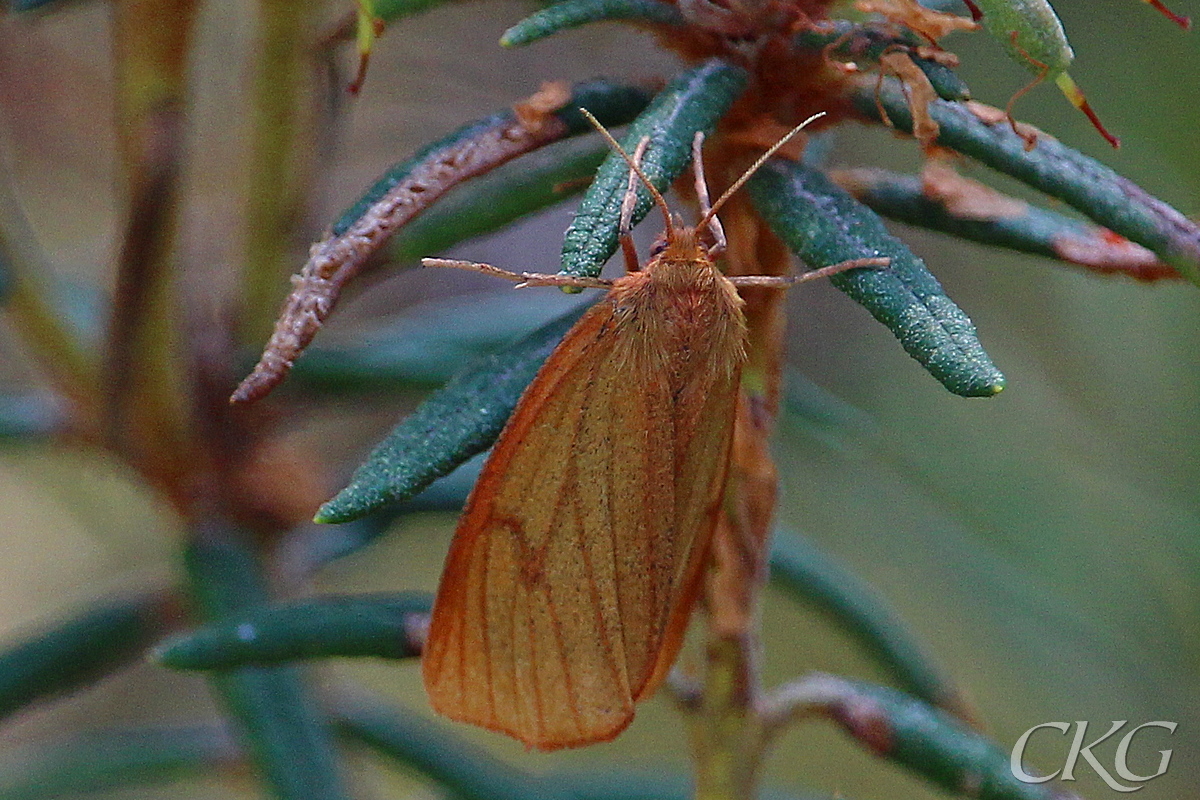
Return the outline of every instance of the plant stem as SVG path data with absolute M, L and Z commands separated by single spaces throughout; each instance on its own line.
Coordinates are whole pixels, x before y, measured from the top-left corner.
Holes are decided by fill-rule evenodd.
M 777 472 L 769 451 L 768 440 L 779 401 L 785 318 L 784 291 L 758 288 L 743 290 L 750 335 L 748 364 L 743 369 L 742 392 L 737 413 L 724 513 L 714 534 L 713 551 L 714 570 L 707 586 L 709 621 L 706 673 L 694 734 L 697 766 L 697 797 L 701 800 L 749 800 L 755 796 L 765 745 L 761 715 L 759 656 L 760 601 L 767 578 L 767 557 L 777 490 Z M 735 197 L 726 207 L 723 220 L 729 240 L 728 270 L 731 275 L 785 274 L 791 261 L 780 243 L 755 216 L 747 200 Z
M 112 318 L 110 324 L 106 373 L 108 438 L 112 447 L 125 456 L 152 483 L 178 492 L 188 468 L 191 406 L 185 371 L 174 278 L 176 234 L 179 212 L 177 196 L 184 144 L 184 111 L 187 88 L 187 64 L 196 0 L 120 0 L 114 11 L 114 39 L 118 135 L 128 191 L 127 220 L 119 260 Z

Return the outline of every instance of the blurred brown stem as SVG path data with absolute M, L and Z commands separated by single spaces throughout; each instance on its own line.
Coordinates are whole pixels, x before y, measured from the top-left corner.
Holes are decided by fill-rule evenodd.
M 188 469 L 191 405 L 186 370 L 189 359 L 183 354 L 176 289 L 176 237 L 179 213 L 178 186 L 184 152 L 187 63 L 196 4 L 194 0 L 122 0 L 116 4 L 114 19 L 117 127 L 128 193 L 127 216 L 119 261 L 109 333 L 106 372 L 108 438 L 112 447 L 123 454 L 147 479 L 174 494 L 178 501 Z
M 312 159 L 316 151 L 312 133 L 313 114 L 303 113 L 312 107 L 315 58 L 314 18 L 321 4 L 294 2 L 290 0 L 260 0 L 254 88 L 251 166 L 246 209 L 246 269 L 242 296 L 243 310 L 241 341 L 258 345 L 270 334 L 280 303 L 290 288 L 285 278 L 294 270 L 292 263 L 300 243 L 298 224 L 301 220 Z

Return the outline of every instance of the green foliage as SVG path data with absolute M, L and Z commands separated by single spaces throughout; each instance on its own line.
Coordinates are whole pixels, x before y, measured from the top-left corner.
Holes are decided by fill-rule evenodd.
M 65 694 L 100 678 L 136 659 L 161 633 L 164 627 L 162 618 L 167 599 L 161 592 L 130 597 L 104 598 L 97 600 L 83 611 L 28 636 L 0 651 L 0 719 L 38 700 Z
M 926 702 L 963 716 L 969 716 L 966 702 L 945 672 L 930 660 L 930 655 L 900 620 L 886 602 L 849 570 L 798 534 L 780 530 L 774 537 L 770 558 L 772 582 L 802 602 L 827 614 L 871 651 L 872 657 L 888 669 L 895 681 L 905 690 Z
M 221 773 L 243 765 L 243 759 L 228 733 L 214 726 L 200 724 L 188 726 L 99 730 L 26 753 L 19 761 L 20 768 L 0 769 L 0 798 L 7 800 L 48 800 L 89 795 L 94 793 L 160 784 L 165 788 L 182 779 L 207 772 Z
M 937 144 L 968 156 L 1070 205 L 1097 223 L 1149 249 L 1195 283 L 1200 283 L 1200 234 L 1192 221 L 1111 169 L 1049 137 L 1040 137 L 1035 148 L 1027 149 L 1027 141 L 1003 120 L 987 122 L 964 106 L 934 100 L 928 111 L 940 128 Z M 863 113 L 879 120 L 881 107 L 898 130 L 912 131 L 912 117 L 901 89 L 889 83 L 878 92 L 862 89 L 854 99 Z
M 485 132 L 514 120 L 514 112 L 505 111 L 466 125 L 422 149 L 408 159 L 395 165 L 376 181 L 331 227 L 334 238 L 343 235 L 372 208 L 417 172 L 450 157 Z M 566 124 L 566 135 L 577 135 L 591 129 L 578 111 L 579 107 L 587 108 L 604 123 L 616 126 L 627 122 L 644 107 L 647 99 L 645 92 L 637 87 L 598 80 L 577 85 L 573 90 L 569 103 L 554 114 Z M 506 194 L 525 194 L 516 186 L 508 186 Z M 533 211 L 534 207 L 518 206 L 517 211 Z
M 475 455 L 487 449 L 498 436 L 524 390 L 557 343 L 586 308 L 578 308 L 545 325 L 501 353 L 485 356 L 468 366 L 440 390 L 425 400 L 419 409 L 405 418 L 371 454 L 345 489 L 318 511 L 316 521 L 326 523 L 346 522 L 410 498 Z
M 441 252 L 472 238 L 493 232 L 581 192 L 609 151 L 608 147 L 588 140 L 580 146 L 565 150 L 560 146 L 552 146 L 499 169 L 451 193 L 428 211 L 403 228 L 388 244 L 387 255 L 393 261 L 415 263 L 429 254 Z
M 500 42 L 503 47 L 514 47 L 526 45 L 560 31 L 597 21 L 614 20 L 663 24 L 678 27 L 684 25 L 684 18 L 677 8 L 656 0 L 563 0 L 540 10 L 511 28 L 502 36 Z
M 854 197 L 886 218 L 953 235 L 962 239 L 1090 267 L 1099 271 L 1125 269 L 1132 278 L 1156 280 L 1178 277 L 1174 270 L 1156 259 L 1153 254 L 1127 242 L 1112 241 L 1104 228 L 1088 224 L 1059 212 L 1043 209 L 1000 194 L 989 194 L 988 198 L 1000 212 L 982 216 L 971 209 L 957 209 L 944 200 L 926 195 L 920 177 L 877 170 L 860 170 L 845 174 Z
M 1011 771 L 1008 754 L 990 740 L 943 712 L 893 689 L 814 675 L 810 680 L 819 699 L 811 704 L 880 755 L 920 775 L 952 793 L 984 800 L 1051 800 L 1062 797 L 1060 790 L 1042 783 L 1021 782 Z
M 283 662 L 337 656 L 376 656 L 386 658 L 411 658 L 421 653 L 410 631 L 422 614 L 429 614 L 433 598 L 416 592 L 397 595 L 336 597 L 251 608 L 239 615 L 228 616 L 203 628 L 169 639 L 156 648 L 154 659 L 168 667 L 195 670 L 223 670 L 238 666 L 259 666 Z
M 248 666 L 216 674 L 210 682 L 235 722 L 240 741 L 273 794 L 282 798 L 335 800 L 350 796 L 334 745 L 331 729 L 324 715 L 310 695 L 302 672 L 296 666 Z M 206 618 L 216 620 L 261 607 L 269 597 L 255 557 L 232 530 L 216 524 L 200 532 L 186 554 L 185 561 L 198 608 Z
M 663 191 L 686 169 L 691 159 L 693 137 L 698 132 L 709 132 L 745 87 L 746 75 L 742 69 L 714 58 L 678 75 L 629 127 L 622 145 L 631 156 L 643 138 L 649 139 L 640 168 L 656 188 Z M 618 246 L 620 211 L 629 181 L 629 168 L 620 154 L 610 153 L 592 181 L 563 240 L 561 274 L 595 277 Z M 651 208 L 651 196 L 644 187 L 638 185 L 631 219 L 633 224 L 642 220 Z
M 1061 22 L 1048 0 L 975 0 L 983 13 L 983 25 L 1007 50 L 1011 58 L 1035 74 L 1047 71 L 1050 78 L 1067 69 L 1074 58 L 1074 53 L 1069 45 Z
M 857 64 L 864 62 L 877 64 L 883 55 L 900 52 L 906 54 L 924 74 L 940 98 L 949 101 L 965 101 L 971 99 L 970 89 L 953 69 L 921 54 L 919 49 L 925 40 L 908 29 L 851 22 L 847 20 L 836 20 L 826 28 L 802 30 L 794 36 L 796 44 L 805 49 L 819 49 L 831 56 Z
M 218 307 L 235 305 L 215 280 L 194 277 L 180 175 L 188 174 L 183 135 L 199 80 L 188 76 L 194 8 L 182 0 L 118 3 L 113 22 L 122 181 L 129 194 L 112 305 L 103 311 L 108 348 L 97 348 L 71 327 L 30 227 L 4 187 L 0 209 L 0 299 L 52 392 L 8 390 L 0 402 L 0 444 L 36 447 L 49 436 L 122 463 L 183 525 L 183 589 L 101 597 L 0 649 L 0 715 L 9 716 L 82 690 L 151 653 L 159 665 L 203 672 L 232 734 L 219 724 L 100 729 L 29 750 L 0 770 L 0 799 L 65 797 L 206 775 L 251 774 L 262 793 L 287 800 L 350 798 L 357 787 L 345 755 L 350 748 L 411 769 L 450 794 L 474 800 L 679 800 L 694 793 L 688 777 L 672 768 L 647 776 L 611 766 L 598 771 L 534 773 L 462 740 L 446 725 L 358 691 L 354 671 L 311 674 L 324 658 L 413 660 L 432 601 L 428 593 L 325 593 L 331 562 L 355 552 L 361 562 L 382 562 L 367 545 L 400 540 L 415 553 L 426 513 L 459 509 L 489 448 L 546 358 L 587 305 L 561 313 L 536 291 L 411 306 L 395 322 L 340 346 L 318 342 L 290 376 L 293 390 L 272 413 L 226 409 L 227 383 L 251 344 L 202 313 L 197 288 L 213 292 Z M 801 110 L 828 110 L 829 132 L 855 121 L 909 133 L 923 121 L 937 123 L 936 143 L 1083 214 L 1096 225 L 1026 203 L 1021 213 L 982 213 L 935 195 L 929 176 L 827 170 L 813 159 L 773 158 L 749 182 L 750 205 L 730 237 L 776 237 L 810 269 L 864 257 L 887 256 L 887 269 L 843 272 L 832 281 L 894 334 L 906 351 L 955 396 L 991 397 L 1005 380 L 980 343 L 974 324 L 910 247 L 884 227 L 880 215 L 971 241 L 1143 279 L 1200 278 L 1200 227 L 1110 168 L 1050 137 L 1021 135 L 1011 121 L 967 103 L 972 92 L 926 37 L 894 20 L 745 19 L 658 0 L 563 0 L 508 28 L 501 43 L 512 48 L 596 21 L 623 21 L 652 31 L 687 63 L 658 89 L 603 79 L 573 85 L 559 104 L 554 85 L 523 104 L 459 128 L 398 162 L 331 223 L 325 243 L 347 246 L 360 266 L 386 260 L 402 266 L 518 223 L 583 192 L 561 248 L 562 273 L 596 277 L 618 246 L 629 167 L 592 134 L 580 105 L 614 128 L 629 153 L 646 142 L 642 166 L 656 188 L 688 196 L 694 135 L 703 131 L 717 152 L 715 184 L 727 185 Z M 852 742 L 954 795 L 1009 800 L 1043 800 L 1062 790 L 1013 779 L 1002 745 L 970 728 L 974 709 L 916 630 L 905 623 L 911 602 L 898 591 L 890 601 L 833 552 L 884 546 L 870 528 L 850 547 L 779 533 L 770 554 L 771 579 L 787 598 L 787 612 L 824 619 L 857 642 L 862 669 L 909 692 L 812 673 L 748 705 L 777 710 L 776 723 L 817 717 L 840 725 Z M 923 460 L 900 457 L 873 418 L 786 371 L 785 420 L 841 455 L 913 477 L 958 514 L 969 517 L 970 493 L 921 473 Z M 433 390 L 374 449 L 342 490 L 305 523 L 318 499 L 305 492 L 348 474 L 337 433 L 305 431 L 308 412 L 345 413 L 338 401 L 396 403 L 399 392 Z M 1071 55 L 1053 14 L 1039 22 L 1017 3 L 986 2 L 985 23 L 1002 33 L 1024 25 L 1021 50 Z M 325 168 L 329 149 L 284 133 L 263 150 L 263 174 L 307 174 Z M 465 166 L 499 129 L 533 131 L 553 127 L 521 153 L 503 153 L 480 175 Z M 896 53 L 910 60 L 938 97 L 925 106 L 893 77 L 867 73 Z M 264 53 L 305 42 L 337 76 L 336 30 L 317 47 L 294 28 L 262 31 Z M 436 0 L 375 0 L 368 11 L 389 24 L 442 4 Z M 310 339 L 332 308 L 338 291 L 314 297 L 295 294 Z M 390 217 L 377 212 L 401 195 L 419 208 L 369 242 L 363 231 Z M 711 695 L 692 696 L 685 674 L 670 688 L 696 730 Z M 1008 618 L 1020 617 L 1018 581 L 998 567 Z M 817 667 L 826 643 L 807 642 L 782 660 Z M 637 185 L 634 224 L 649 212 L 649 192 Z M 938 564 L 936 577 L 970 583 L 972 574 Z M 1066 239 L 1091 247 L 1091 261 L 1063 248 Z M 334 98 L 320 124 L 332 128 L 341 102 Z M 1067 661 L 1092 643 L 1057 645 Z M 793 797 L 790 786 L 761 791 L 763 798 Z M 780 34 L 757 50 L 764 28 Z M 302 228 L 298 213 L 280 239 Z M 1013 497 L 1043 488 L 1021 484 Z M 11 3 L 18 12 L 43 3 Z
M 818 268 L 853 259 L 882 256 L 891 258 L 889 270 L 854 270 L 834 276 L 832 283 L 866 308 L 895 335 L 907 352 L 953 393 L 968 397 L 986 397 L 999 393 L 1005 380 L 984 351 L 969 317 L 950 300 L 922 262 L 901 241 L 889 234 L 876 215 L 829 181 L 823 174 L 802 165 L 782 163 L 767 164 L 751 181 L 749 189 L 762 216 L 782 240 L 810 267 Z

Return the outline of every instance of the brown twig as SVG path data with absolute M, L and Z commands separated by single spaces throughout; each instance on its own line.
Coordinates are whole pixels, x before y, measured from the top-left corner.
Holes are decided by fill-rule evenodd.
M 510 117 L 505 117 L 468 138 L 431 151 L 380 198 L 372 203 L 347 229 L 314 245 L 301 272 L 292 278 L 293 288 L 278 318 L 272 335 L 252 373 L 241 383 L 230 400 L 235 403 L 251 402 L 265 396 L 284 379 L 295 359 L 303 352 L 332 310 L 344 286 L 357 275 L 370 257 L 403 225 L 461 182 L 485 173 L 518 156 L 556 140 L 566 133 L 566 125 L 550 114 L 540 125 L 531 128 Z

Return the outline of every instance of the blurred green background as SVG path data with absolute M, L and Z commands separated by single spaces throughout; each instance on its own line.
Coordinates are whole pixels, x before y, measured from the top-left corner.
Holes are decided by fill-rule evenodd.
M 884 593 L 975 701 L 990 732 L 1006 746 L 1041 722 L 1088 720 L 1096 737 L 1115 719 L 1177 721 L 1178 733 L 1142 732 L 1129 759 L 1135 772 L 1152 772 L 1160 749 L 1174 748 L 1171 770 L 1137 795 L 1147 799 L 1192 796 L 1200 782 L 1200 466 L 1196 400 L 1200 377 L 1200 291 L 1187 285 L 1142 286 L 905 229 L 899 230 L 974 320 L 1009 387 L 994 400 L 966 400 L 947 394 L 860 308 L 827 286 L 794 292 L 791 361 L 810 379 L 861 413 L 859 426 L 832 427 L 785 418 L 776 448 L 784 491 L 780 524 L 809 535 Z M 614 26 L 595 26 L 509 53 L 495 41 L 527 8 L 518 2 L 450 4 L 391 29 L 381 42 L 363 95 L 351 108 L 311 212 L 314 235 L 383 169 L 430 139 L 532 92 L 542 79 L 669 75 L 675 62 L 653 49 L 651 37 Z M 0 17 L 0 146 L 23 202 L 62 279 L 108 285 L 117 228 L 105 4 L 91 2 L 40 18 Z M 178 533 L 169 518 L 116 467 L 59 447 L 4 445 L 0 455 L 0 633 L 11 634 L 115 587 L 173 580 Z M 1125 147 L 1114 153 L 1052 87 L 1040 87 L 1019 103 L 1018 115 L 1107 163 L 1188 214 L 1200 210 L 1200 35 L 1183 33 L 1136 0 L 1057 0 L 1078 58 L 1072 73 Z M 235 0 L 207 3 L 199 52 L 184 259 L 197 275 L 216 280 L 237 258 L 253 7 Z M 0 730 L 0 763 L 14 764 L 28 746 L 76 729 L 212 716 L 204 680 L 139 666 L 80 696 L 24 714 Z M 770 762 L 768 782 L 797 792 L 808 789 L 854 798 L 933 797 L 937 792 L 878 761 L 828 726 L 813 722 L 785 736 Z M 453 524 L 452 514 L 409 517 L 387 538 L 326 571 L 321 591 L 433 589 Z M 687 770 L 687 743 L 681 722 L 665 700 L 655 699 L 617 742 L 567 754 L 535 755 L 493 735 L 461 731 L 536 770 L 618 763 L 630 768 Z M 813 669 L 883 680 L 861 651 L 821 619 L 772 594 L 765 619 L 766 673 L 770 685 Z M 348 469 L 418 397 L 385 395 L 370 403 L 347 401 L 298 413 L 294 429 Z M 437 297 L 506 290 L 476 277 L 411 272 L 384 280 L 342 308 L 326 335 L 331 343 Z M 552 270 L 570 210 L 564 207 L 454 252 L 517 269 Z M 965 60 L 961 71 L 979 99 L 1001 106 L 1028 78 L 988 37 L 957 35 L 944 43 Z M 415 664 L 341 663 L 321 667 L 323 677 L 352 676 L 426 714 Z M 915 168 L 916 146 L 876 129 L 843 132 L 833 162 Z M 193 781 L 176 788 L 112 793 L 112 797 L 238 798 L 251 786 L 236 779 Z M 378 796 L 428 796 L 432 788 L 361 760 L 360 786 Z M 0 380 L 17 389 L 37 380 L 8 336 L 0 337 Z M 1048 772 L 1060 767 L 1066 744 L 1047 733 L 1029 749 L 1031 761 Z M 1117 796 L 1081 764 L 1075 789 L 1090 799 Z M 1173 0 L 1174 10 L 1200 18 L 1197 0 Z M 1111 766 L 1112 740 L 1096 751 Z

